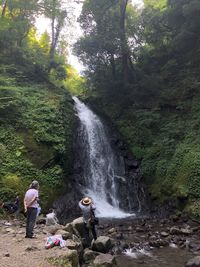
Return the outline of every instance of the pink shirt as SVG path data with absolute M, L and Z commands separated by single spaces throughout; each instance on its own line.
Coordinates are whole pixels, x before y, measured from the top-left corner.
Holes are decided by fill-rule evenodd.
M 38 204 L 37 199 L 30 205 L 28 204 L 35 198 L 38 198 L 39 197 L 38 190 L 34 189 L 30 189 L 26 192 L 25 197 L 25 201 L 29 208 L 30 207 L 38 208 L 39 205 Z

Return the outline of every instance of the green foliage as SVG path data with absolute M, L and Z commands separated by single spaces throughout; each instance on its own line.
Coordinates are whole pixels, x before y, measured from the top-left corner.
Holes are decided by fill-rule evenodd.
M 0 198 L 2 202 L 5 202 L 9 200 L 10 201 L 15 199 L 17 195 L 16 196 L 16 191 L 8 188 L 7 187 L 3 188 L 4 187 L 0 188 Z
M 24 194 L 32 180 L 38 179 L 40 185 L 40 191 L 42 207 L 44 209 L 50 206 L 57 196 L 62 193 L 65 188 L 64 179 L 68 172 L 71 165 L 72 131 L 73 133 L 73 108 L 69 102 L 69 97 L 65 90 L 59 90 L 52 86 L 48 90 L 49 84 L 16 86 L 14 81 L 4 76 L 0 76 L 5 82 L 0 88 L 0 99 L 4 98 L 4 105 L 1 105 L 0 114 L 1 125 L 0 130 L 0 161 L 1 165 L 0 172 L 0 182 L 1 188 L 0 195 L 0 199 L 5 200 L 10 200 L 18 193 L 23 200 Z M 8 97 L 13 97 L 11 101 Z
M 67 72 L 67 78 L 64 83 L 65 86 L 69 92 L 73 95 L 78 95 L 83 96 L 86 92 L 86 82 L 85 78 L 81 77 L 74 68 L 69 65 L 68 65 L 66 70 Z
M 80 58 L 88 67 L 87 75 L 90 80 L 90 88 L 96 91 L 97 94 L 88 92 L 91 103 L 102 112 L 106 113 L 116 125 L 128 144 L 130 149 L 140 161 L 146 182 L 153 198 L 160 202 L 170 198 L 180 204 L 180 208 L 184 208 L 197 213 L 197 204 L 200 197 L 199 171 L 200 131 L 200 110 L 199 106 L 200 96 L 199 91 L 200 81 L 199 77 L 200 29 L 199 11 L 200 7 L 200 2 L 196 0 L 182 0 L 178 1 L 170 0 L 145 0 L 143 10 L 137 10 L 128 6 L 126 16 L 126 34 L 128 41 L 127 54 L 133 66 L 129 69 L 127 86 L 123 87 L 123 81 L 120 71 L 122 67 L 119 41 L 120 37 L 119 16 L 116 12 L 118 7 L 113 2 L 108 4 L 103 1 L 87 1 L 83 4 L 83 10 L 80 20 L 84 29 L 84 35 L 75 46 Z M 111 32 L 112 38 L 107 39 L 107 34 Z M 116 23 L 112 24 L 114 18 Z M 102 13 L 105 7 L 106 12 Z

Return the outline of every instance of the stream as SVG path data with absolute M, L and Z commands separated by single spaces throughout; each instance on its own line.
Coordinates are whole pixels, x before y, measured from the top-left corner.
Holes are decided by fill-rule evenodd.
M 82 194 L 92 198 L 96 207 L 96 214 L 100 219 L 100 224 L 98 227 L 98 235 L 103 235 L 108 236 L 114 240 L 114 246 L 110 254 L 116 255 L 117 267 L 136 267 L 140 266 L 157 267 L 183 267 L 188 260 L 199 253 L 200 249 L 200 243 L 199 239 L 200 225 L 187 218 L 179 216 L 172 216 L 168 218 L 148 217 L 144 215 L 146 212 L 138 213 L 138 210 L 131 208 L 127 210 L 123 207 L 134 207 L 131 202 L 136 201 L 140 210 L 141 195 L 137 194 L 140 185 L 138 177 L 139 172 L 137 166 L 134 170 L 134 165 L 130 165 L 132 170 L 127 177 L 125 163 L 126 159 L 119 155 L 112 147 L 109 141 L 106 129 L 100 118 L 86 105 L 76 97 L 72 97 L 75 103 L 75 109 L 80 122 L 77 141 L 78 151 L 78 160 L 82 170 L 82 179 L 79 183 Z M 127 205 L 120 205 L 123 201 Z M 118 177 L 121 177 L 120 184 Z M 133 181 L 130 183 L 130 176 Z

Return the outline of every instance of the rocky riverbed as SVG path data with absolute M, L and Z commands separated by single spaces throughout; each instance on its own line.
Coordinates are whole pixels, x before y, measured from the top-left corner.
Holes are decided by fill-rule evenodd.
M 44 218 L 40 217 L 35 231 L 37 235 L 37 239 L 30 239 L 28 240 L 24 238 L 25 230 L 25 226 L 23 221 L 10 221 L 11 226 L 4 220 L 0 220 L 0 251 L 1 261 L 0 266 L 11 267 L 43 267 L 56 266 L 77 267 L 81 266 L 88 267 L 136 267 L 140 266 L 157 267 L 163 267 L 167 266 L 174 267 L 191 267 L 200 266 L 200 234 L 200 224 L 184 216 L 172 216 L 165 219 L 141 218 L 136 218 L 132 217 L 124 219 L 114 219 L 110 220 L 106 219 L 100 219 L 100 224 L 97 228 L 99 238 L 93 243 L 90 248 L 84 248 L 84 243 L 81 237 L 83 234 L 82 220 L 79 218 L 64 226 L 60 225 L 46 227 Z M 58 247 L 54 247 L 50 249 L 45 249 L 45 241 L 48 236 L 54 234 L 61 234 L 66 241 L 66 247 L 62 248 Z

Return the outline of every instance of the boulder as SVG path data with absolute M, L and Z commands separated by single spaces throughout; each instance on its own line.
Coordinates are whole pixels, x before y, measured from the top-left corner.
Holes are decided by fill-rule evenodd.
M 117 229 L 113 228 L 112 228 L 108 230 L 108 234 L 116 233 L 117 231 Z
M 94 267 L 115 267 L 116 265 L 116 261 L 115 256 L 113 256 L 109 254 L 101 254 L 97 256 L 94 261 L 93 264 Z
M 59 230 L 63 229 L 63 226 L 58 224 L 57 225 L 45 226 L 44 228 L 44 232 L 49 233 L 47 234 L 53 235 Z
M 92 250 L 97 251 L 102 253 L 106 253 L 111 249 L 113 245 L 112 246 L 112 242 L 110 238 L 106 236 L 100 236 L 96 239 L 98 240 L 93 241 L 92 244 Z
M 188 235 L 192 234 L 192 230 L 191 230 L 187 228 L 183 228 L 179 229 L 178 227 L 171 227 L 170 230 L 170 234 L 179 235 Z
M 71 223 L 66 224 L 63 228 L 63 230 L 64 230 L 72 234 L 73 234 L 73 227 Z
M 185 267 L 200 267 L 200 256 L 197 256 L 191 259 L 186 263 Z
M 184 235 L 191 235 L 193 231 L 191 229 L 185 228 L 181 228 L 181 233 Z
M 163 231 L 164 232 L 162 232 L 159 234 L 163 237 L 168 237 L 169 235 L 169 233 Z
M 79 261 L 78 252 L 76 250 L 72 250 L 66 249 L 64 255 L 63 252 L 59 256 L 59 254 L 53 257 L 46 258 L 47 261 L 54 266 L 54 265 L 59 266 L 66 266 L 75 267 L 79 267 Z M 43 267 L 43 266 L 45 267 L 45 265 L 39 265 Z
M 136 232 L 141 233 L 145 232 L 145 229 L 144 229 L 140 227 L 136 227 L 135 231 L 136 229 Z
M 80 217 L 76 219 L 72 222 L 72 225 L 74 233 L 75 234 L 77 235 L 78 234 L 82 237 L 84 237 L 84 226 L 83 217 Z
M 84 262 L 89 262 L 94 260 L 99 254 L 98 252 L 88 249 L 85 249 L 84 251 L 83 258 Z
M 83 251 L 83 247 L 81 242 L 77 242 L 72 240 L 73 239 L 70 239 L 66 240 L 66 247 L 73 250 L 77 250 L 79 254 L 80 253 Z

